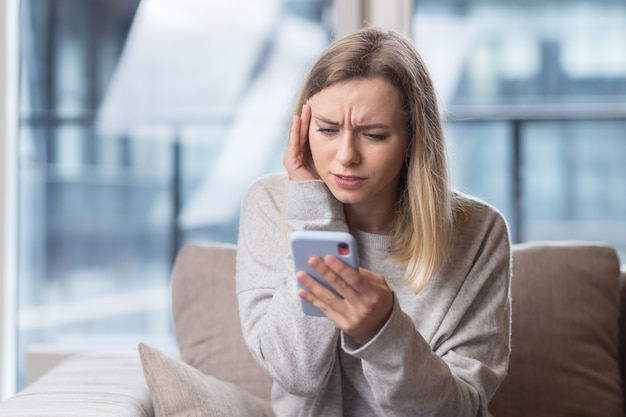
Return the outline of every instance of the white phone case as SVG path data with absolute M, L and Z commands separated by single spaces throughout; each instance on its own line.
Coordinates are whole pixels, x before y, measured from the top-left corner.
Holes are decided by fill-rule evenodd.
M 350 233 L 333 231 L 297 231 L 291 233 L 289 238 L 296 272 L 302 270 L 306 272 L 332 291 L 338 293 L 318 274 L 309 266 L 308 261 L 311 256 L 316 255 L 322 258 L 329 254 L 335 255 L 345 263 L 357 270 L 359 266 L 358 253 L 355 239 Z M 304 299 L 301 299 L 301 303 L 303 312 L 309 315 L 316 316 L 325 316 L 322 312 Z M 299 289 L 303 286 L 298 282 Z

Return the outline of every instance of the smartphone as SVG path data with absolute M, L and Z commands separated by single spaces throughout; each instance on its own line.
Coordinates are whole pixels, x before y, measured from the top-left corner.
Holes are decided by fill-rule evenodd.
M 335 293 L 340 296 L 314 269 L 309 266 L 308 261 L 310 257 L 316 255 L 322 258 L 329 254 L 334 255 L 348 265 L 355 269 L 359 268 L 359 260 L 356 242 L 353 236 L 349 232 L 326 231 L 295 231 L 290 234 L 289 238 L 295 269 L 296 272 L 302 270 L 306 272 L 323 285 Z M 306 314 L 314 316 L 325 316 L 322 312 L 307 301 L 301 298 L 302 311 Z M 298 288 L 304 288 L 299 282 L 298 283 Z

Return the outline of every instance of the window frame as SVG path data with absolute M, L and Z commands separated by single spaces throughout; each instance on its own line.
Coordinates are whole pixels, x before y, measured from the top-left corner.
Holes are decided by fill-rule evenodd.
M 0 164 L 2 168 L 0 184 L 0 341 L 0 402 L 14 394 L 16 386 L 16 290 L 17 232 L 16 228 L 17 210 L 16 166 L 17 156 L 16 146 L 17 138 L 17 122 L 18 58 L 18 20 L 19 0 L 6 0 L 0 3 L 0 27 L 4 28 L 0 32 L 0 136 L 5 139 L 0 141 Z

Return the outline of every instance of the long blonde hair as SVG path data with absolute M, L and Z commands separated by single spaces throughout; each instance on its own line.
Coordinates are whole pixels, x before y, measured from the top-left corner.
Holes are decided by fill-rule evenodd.
M 444 135 L 436 94 L 427 68 L 410 40 L 399 33 L 378 28 L 367 27 L 359 30 L 332 43 L 313 65 L 305 81 L 296 108 L 298 112 L 309 98 L 330 85 L 350 80 L 383 77 L 398 89 L 407 121 L 409 144 L 400 183 L 399 198 L 397 202 L 391 253 L 398 262 L 407 265 L 403 283 L 412 287 L 416 293 L 420 291 L 443 262 L 449 242 L 453 220 L 452 194 L 449 187 Z

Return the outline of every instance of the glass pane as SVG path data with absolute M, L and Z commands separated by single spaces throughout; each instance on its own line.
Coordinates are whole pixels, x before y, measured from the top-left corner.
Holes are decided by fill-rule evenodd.
M 624 253 L 624 228 L 626 212 L 622 197 L 625 193 L 626 174 L 615 155 L 623 155 L 625 143 L 626 59 L 626 3 L 622 0 L 528 1 L 510 0 L 415 0 L 413 37 L 430 70 L 450 124 L 451 148 L 465 149 L 462 163 L 453 155 L 452 170 L 462 166 L 462 175 L 452 175 L 456 184 L 494 204 L 504 212 L 513 230 L 514 240 L 557 239 L 587 239 L 612 243 Z M 481 132 L 480 142 L 489 143 L 480 154 L 474 152 L 476 132 Z M 509 126 L 502 129 L 484 129 L 484 126 Z M 495 171 L 503 175 L 502 181 L 494 179 Z M 510 152 L 507 158 L 499 146 L 504 146 Z
M 52 345 L 55 349 L 134 348 L 141 341 L 166 348 L 174 346 L 169 307 L 169 276 L 175 251 L 186 240 L 236 241 L 240 199 L 252 178 L 281 169 L 280 161 L 298 89 L 309 65 L 331 38 L 332 0 L 236 0 L 227 2 L 111 0 L 25 0 L 21 2 L 21 42 L 19 214 L 19 267 L 18 336 L 19 372 L 23 375 L 25 354 L 32 345 Z
M 511 135 L 509 125 L 502 122 L 489 122 L 477 123 L 455 122 L 448 125 L 446 130 L 450 163 L 451 181 L 455 189 L 477 196 L 499 208 L 507 218 L 511 219 L 510 228 L 515 229 L 513 210 L 511 203 L 511 193 L 513 189 L 512 179 L 510 173 L 512 162 L 512 143 L 509 139 Z
M 626 144 L 623 134 L 626 130 L 626 121 L 572 121 L 567 123 L 557 122 L 530 123 L 524 130 L 523 150 L 522 154 L 524 187 L 525 239 L 533 240 L 565 239 L 599 241 L 611 243 L 619 249 L 624 259 L 626 254 L 626 165 L 624 159 Z
M 504 1 L 482 0 L 415 0 L 414 38 L 430 69 L 446 104 L 511 104 L 581 102 L 622 100 L 626 89 L 626 18 L 626 4 L 623 0 L 529 1 L 508 0 Z

